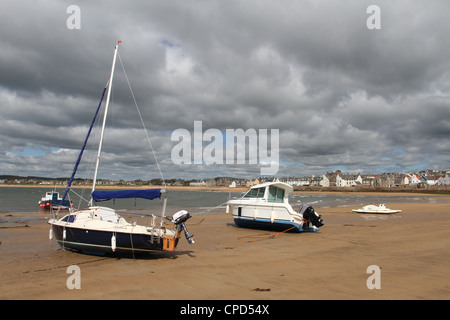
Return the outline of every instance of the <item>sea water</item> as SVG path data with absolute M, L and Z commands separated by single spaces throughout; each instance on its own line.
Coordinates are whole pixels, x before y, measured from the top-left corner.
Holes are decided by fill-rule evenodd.
M 366 204 L 395 203 L 405 202 L 412 203 L 431 203 L 440 202 L 439 196 L 429 195 L 395 195 L 348 193 L 343 194 L 337 193 L 305 193 L 294 193 L 290 194 L 289 202 L 295 211 L 301 203 L 306 203 L 317 209 L 322 208 L 353 206 L 357 208 Z M 239 198 L 245 193 L 241 192 L 209 191 L 167 190 L 167 215 L 171 215 L 180 210 L 188 210 L 192 215 L 225 213 L 225 203 L 230 199 Z M 37 187 L 0 187 L 0 214 L 17 213 L 44 214 L 49 211 L 40 208 L 38 202 L 47 192 L 55 190 L 63 196 L 65 188 Z M 110 207 L 122 212 L 138 212 L 148 210 L 156 214 L 162 210 L 163 197 L 159 199 L 150 200 L 142 199 L 119 199 L 96 203 L 96 205 Z M 87 208 L 87 201 L 90 197 L 90 190 L 76 188 L 69 194 L 75 208 Z M 86 200 L 81 200 L 74 192 L 81 196 Z
M 201 214 L 210 212 L 217 208 L 224 209 L 225 203 L 230 198 L 243 196 L 242 192 L 195 191 L 180 190 L 169 190 L 166 192 L 167 198 L 167 208 L 168 214 L 172 214 L 180 210 L 187 210 L 193 214 Z M 66 188 L 37 187 L 0 187 L 0 214 L 5 213 L 21 213 L 40 214 L 48 212 L 48 210 L 39 208 L 39 202 L 46 192 L 54 191 L 58 192 L 61 198 Z M 124 211 L 157 210 L 161 211 L 163 204 L 164 193 L 160 199 L 149 200 L 137 198 L 127 199 L 118 199 L 95 203 L 94 205 L 110 207 L 122 212 Z M 78 209 L 87 208 L 91 190 L 89 189 L 74 188 L 69 194 L 69 198 L 73 203 L 73 208 Z

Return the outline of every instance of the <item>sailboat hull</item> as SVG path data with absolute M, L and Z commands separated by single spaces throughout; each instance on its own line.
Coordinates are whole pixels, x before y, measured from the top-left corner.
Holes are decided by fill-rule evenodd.
M 53 235 L 61 247 L 65 249 L 87 252 L 100 252 L 106 254 L 110 253 L 123 254 L 136 254 L 143 253 L 160 252 L 164 250 L 163 244 L 165 240 L 160 237 L 153 236 L 146 234 L 134 234 L 117 232 L 93 230 L 82 229 L 65 226 L 52 225 L 52 229 Z M 178 238 L 174 240 L 178 243 Z M 115 237 L 115 241 L 111 240 Z

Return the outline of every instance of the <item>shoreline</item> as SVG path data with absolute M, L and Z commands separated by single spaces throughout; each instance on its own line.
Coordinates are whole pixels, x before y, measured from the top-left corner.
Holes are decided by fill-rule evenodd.
M 302 186 L 301 190 L 294 187 L 293 193 L 324 194 L 349 194 L 398 196 L 403 195 L 428 196 L 432 195 L 439 196 L 450 196 L 450 187 L 438 190 L 437 189 L 399 188 L 378 188 L 371 190 L 367 188 L 342 187 L 338 189 L 345 189 L 343 190 L 338 190 L 337 187 L 324 187 L 320 189 L 316 187 L 307 188 Z M 233 188 L 229 187 L 217 187 L 195 186 L 138 186 L 110 185 L 106 186 L 98 185 L 96 189 L 163 189 L 181 191 L 192 191 L 237 192 L 245 192 L 250 189 L 247 187 L 237 187 Z M 38 185 L 16 184 L 0 184 L 0 188 L 7 187 L 18 188 L 22 188 L 26 187 L 35 188 L 64 189 L 67 187 L 65 186 Z M 79 186 L 71 186 L 71 188 L 76 189 L 91 188 L 93 185 Z

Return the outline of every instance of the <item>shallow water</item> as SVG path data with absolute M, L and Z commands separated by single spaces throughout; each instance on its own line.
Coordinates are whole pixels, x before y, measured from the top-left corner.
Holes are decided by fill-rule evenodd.
M 323 208 L 353 206 L 358 207 L 369 204 L 392 203 L 399 203 L 403 202 L 412 203 L 434 203 L 444 201 L 440 196 L 430 195 L 385 195 L 375 194 L 371 195 L 354 193 L 347 194 L 331 193 L 291 193 L 290 202 L 295 211 L 301 203 L 307 203 L 315 208 Z M 229 199 L 242 197 L 243 192 L 196 191 L 168 190 L 167 214 L 170 215 L 182 209 L 188 210 L 193 215 L 202 214 L 225 213 L 225 204 Z M 38 202 L 47 191 L 52 191 L 52 187 L 0 187 L 0 213 L 26 213 L 44 215 L 48 215 L 48 210 L 40 209 Z M 162 210 L 163 200 L 159 199 L 150 200 L 142 199 L 118 199 L 97 203 L 97 205 L 110 207 L 123 212 L 139 212 L 146 210 L 157 212 Z M 74 208 L 87 208 L 87 203 L 79 199 L 75 194 L 71 192 L 70 197 L 74 204 Z M 74 191 L 85 198 L 89 198 L 90 189 L 75 189 Z M 62 197 L 65 188 L 56 188 Z

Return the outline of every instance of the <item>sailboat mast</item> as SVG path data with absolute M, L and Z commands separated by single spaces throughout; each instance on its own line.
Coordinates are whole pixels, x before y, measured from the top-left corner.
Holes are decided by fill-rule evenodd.
M 102 126 L 101 134 L 99 144 L 97 157 L 94 176 L 93 181 L 92 192 L 96 191 L 95 190 L 97 177 L 100 158 L 103 140 L 104 131 L 106 122 L 110 99 L 112 86 L 112 82 L 114 74 L 116 59 L 118 50 L 118 46 L 121 41 L 118 41 L 115 47 L 114 54 L 111 71 L 110 77 L 108 83 L 108 89 L 106 102 L 105 109 Z M 93 200 L 91 196 L 90 205 L 92 205 Z

